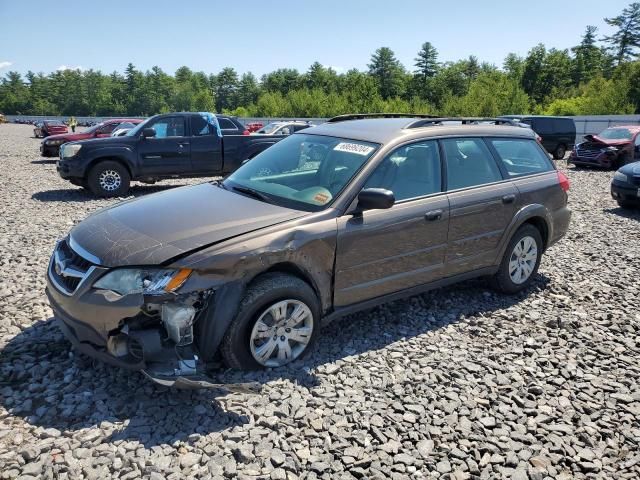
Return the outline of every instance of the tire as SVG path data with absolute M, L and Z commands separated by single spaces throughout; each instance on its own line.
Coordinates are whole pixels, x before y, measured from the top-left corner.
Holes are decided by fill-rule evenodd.
M 112 161 L 102 161 L 96 165 L 90 170 L 87 181 L 89 189 L 97 196 L 106 197 L 124 196 L 128 191 L 130 186 L 130 176 L 128 171 L 123 165 L 118 162 Z
M 297 277 L 280 273 L 268 273 L 259 277 L 250 284 L 240 304 L 237 315 L 227 330 L 220 346 L 220 351 L 225 364 L 230 368 L 249 370 L 283 366 L 302 357 L 311 350 L 319 334 L 321 313 L 320 303 L 313 289 L 305 282 Z M 285 332 L 285 325 L 271 326 L 274 319 L 269 312 L 270 307 L 290 301 L 286 304 L 284 322 L 292 312 L 302 305 L 308 309 L 307 313 L 300 322 L 298 328 L 289 328 L 289 333 Z M 301 334 L 304 327 L 305 333 L 302 343 L 288 338 L 295 331 Z M 281 352 L 280 345 L 289 345 L 288 349 L 282 349 L 283 354 L 290 354 L 288 358 L 276 358 Z M 269 330 L 262 329 L 264 333 L 260 335 L 261 328 L 257 326 L 259 319 L 262 326 L 269 327 Z M 261 351 L 267 359 L 257 360 Z M 304 307 L 300 307 L 300 312 L 305 313 Z
M 566 145 L 562 144 L 559 144 L 553 154 L 554 159 L 559 160 L 563 159 L 565 157 L 566 153 Z
M 534 226 L 530 224 L 523 224 L 516 232 L 511 239 L 506 249 L 498 271 L 491 280 L 494 288 L 502 293 L 513 294 L 526 289 L 532 281 L 538 270 L 541 258 L 543 247 L 542 237 L 539 230 Z M 522 261 L 530 250 L 528 246 L 530 241 L 534 241 L 536 250 L 535 260 Z M 513 257 L 518 255 L 516 249 L 518 246 L 526 248 L 523 254 L 515 269 L 513 267 Z M 523 274 L 527 273 L 526 278 L 519 278 L 518 272 Z

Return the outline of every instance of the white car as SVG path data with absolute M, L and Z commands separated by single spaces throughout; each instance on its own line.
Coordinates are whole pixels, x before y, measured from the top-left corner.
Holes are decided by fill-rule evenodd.
M 255 132 L 252 133 L 252 135 L 258 135 L 262 134 L 269 135 L 288 135 L 313 126 L 310 122 L 295 121 L 291 122 L 278 121 L 276 122 L 271 122 Z

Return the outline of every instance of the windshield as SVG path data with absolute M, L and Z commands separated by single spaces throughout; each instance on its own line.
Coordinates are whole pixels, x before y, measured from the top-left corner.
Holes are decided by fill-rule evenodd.
M 265 126 L 259 130 L 258 129 L 257 133 L 270 134 L 283 125 L 282 123 L 270 123 Z
M 597 136 L 604 139 L 615 140 L 631 140 L 633 136 L 632 132 L 625 128 L 610 128 L 606 129 Z
M 92 133 L 96 131 L 96 130 L 104 125 L 104 122 L 103 122 L 95 125 L 84 130 L 82 133 Z
M 304 134 L 295 134 L 284 139 L 266 150 L 245 164 L 223 182 L 224 187 L 232 190 L 238 187 L 255 191 L 277 204 L 287 207 L 310 211 L 317 211 L 326 208 L 374 153 L 379 145 L 372 143 L 332 137 Z
M 63 126 L 63 123 L 59 121 L 55 120 L 49 120 L 45 122 L 48 126 Z

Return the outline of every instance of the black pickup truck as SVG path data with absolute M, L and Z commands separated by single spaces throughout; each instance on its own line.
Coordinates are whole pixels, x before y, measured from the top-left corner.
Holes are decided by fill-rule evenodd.
M 245 159 L 250 159 L 284 137 L 278 136 L 223 135 L 219 120 L 229 120 L 228 117 L 199 112 L 182 112 L 157 115 L 138 125 L 124 136 L 85 140 L 66 143 L 61 147 L 57 170 L 61 177 L 76 185 L 85 187 L 100 196 L 122 196 L 127 192 L 132 180 L 149 183 L 164 179 L 215 176 L 225 175 L 237 169 Z

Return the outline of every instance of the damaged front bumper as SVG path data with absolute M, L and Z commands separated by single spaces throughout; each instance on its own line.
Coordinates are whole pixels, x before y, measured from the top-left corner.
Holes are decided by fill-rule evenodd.
M 48 268 L 46 293 L 58 324 L 63 333 L 80 352 L 103 362 L 119 367 L 143 372 L 149 378 L 162 385 L 180 388 L 216 388 L 230 391 L 255 392 L 260 388 L 254 383 L 227 384 L 216 381 L 199 353 L 197 344 L 194 340 L 194 323 L 205 317 L 214 296 L 213 290 L 204 288 L 206 282 L 196 281 L 196 288 L 180 294 L 146 295 L 142 293 L 119 295 L 112 291 L 93 288 L 94 282 L 110 270 L 93 262 L 90 256 L 77 253 L 78 248 L 64 240 L 57 246 Z

